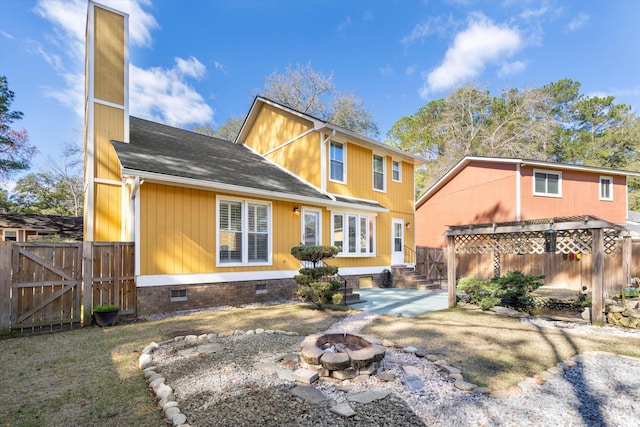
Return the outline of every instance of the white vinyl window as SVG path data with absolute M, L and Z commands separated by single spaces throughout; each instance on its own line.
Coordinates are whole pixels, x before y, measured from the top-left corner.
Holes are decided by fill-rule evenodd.
M 375 256 L 375 216 L 347 213 L 332 213 L 332 229 L 331 233 L 332 239 L 331 244 L 339 248 L 339 252 L 338 256 Z
M 227 266 L 236 265 L 271 265 L 271 205 L 267 203 L 235 199 L 218 199 L 217 220 L 217 258 L 218 264 Z
M 385 191 L 385 162 L 383 156 L 379 156 L 374 154 L 373 157 L 373 189 L 381 191 Z
M 344 144 L 332 141 L 330 143 L 330 180 L 338 182 L 345 183 L 346 182 L 345 175 L 345 152 Z
M 393 160 L 392 163 L 392 180 L 395 182 L 401 182 L 402 180 L 401 167 L 401 163 L 398 161 Z
M 599 192 L 599 196 L 600 200 L 613 201 L 613 181 L 612 177 L 601 176 L 600 179 Z
M 534 170 L 533 189 L 533 194 L 539 196 L 562 197 L 562 176 L 561 172 L 541 170 Z

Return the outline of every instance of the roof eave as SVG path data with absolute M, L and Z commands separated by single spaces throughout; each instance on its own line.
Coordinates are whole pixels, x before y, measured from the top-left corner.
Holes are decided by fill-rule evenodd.
M 248 196 L 261 197 L 268 199 L 307 203 L 312 204 L 330 207 L 341 207 L 376 212 L 388 212 L 389 210 L 385 208 L 360 205 L 332 200 L 327 196 L 326 198 L 305 196 L 297 194 L 284 193 L 280 191 L 272 191 L 216 182 L 170 175 L 152 172 L 123 168 L 121 173 L 123 178 L 129 176 L 167 184 L 187 187 L 222 191 L 223 192 Z

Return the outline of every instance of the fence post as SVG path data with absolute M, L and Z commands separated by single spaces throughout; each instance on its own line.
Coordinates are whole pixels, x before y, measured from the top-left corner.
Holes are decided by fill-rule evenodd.
M 630 283 L 631 277 L 632 249 L 632 241 L 631 236 L 627 235 L 623 237 L 622 250 L 622 260 L 623 282 L 623 287 L 626 287 Z
M 82 285 L 83 303 L 83 314 L 82 325 L 85 326 L 91 325 L 91 324 L 93 277 L 93 242 L 84 240 L 83 245 Z
M 447 266 L 448 270 L 447 274 L 448 278 L 448 307 L 453 309 L 456 305 L 456 270 L 455 247 L 455 236 L 447 236 Z
M 12 281 L 11 277 L 12 265 L 12 251 L 13 247 L 11 242 L 2 241 L 0 244 L 0 333 L 8 333 L 10 330 L 11 322 L 11 289 Z
M 603 325 L 603 319 L 604 303 L 603 299 L 604 285 L 604 269 L 605 265 L 604 256 L 604 250 L 603 229 L 593 229 L 592 232 L 592 316 L 591 316 L 593 324 L 601 326 Z

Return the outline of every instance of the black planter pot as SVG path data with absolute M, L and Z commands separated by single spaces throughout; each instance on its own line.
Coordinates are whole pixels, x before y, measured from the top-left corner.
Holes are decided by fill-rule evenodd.
M 117 324 L 119 319 L 119 310 L 113 310 L 109 311 L 97 311 L 93 313 L 94 315 L 95 321 L 98 326 L 103 327 L 109 326 L 113 326 Z

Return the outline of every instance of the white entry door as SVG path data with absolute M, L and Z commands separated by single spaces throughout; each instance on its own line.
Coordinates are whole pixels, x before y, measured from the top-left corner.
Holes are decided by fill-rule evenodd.
M 392 221 L 392 250 L 391 265 L 400 265 L 404 264 L 404 221 L 401 219 L 397 219 L 393 218 Z

